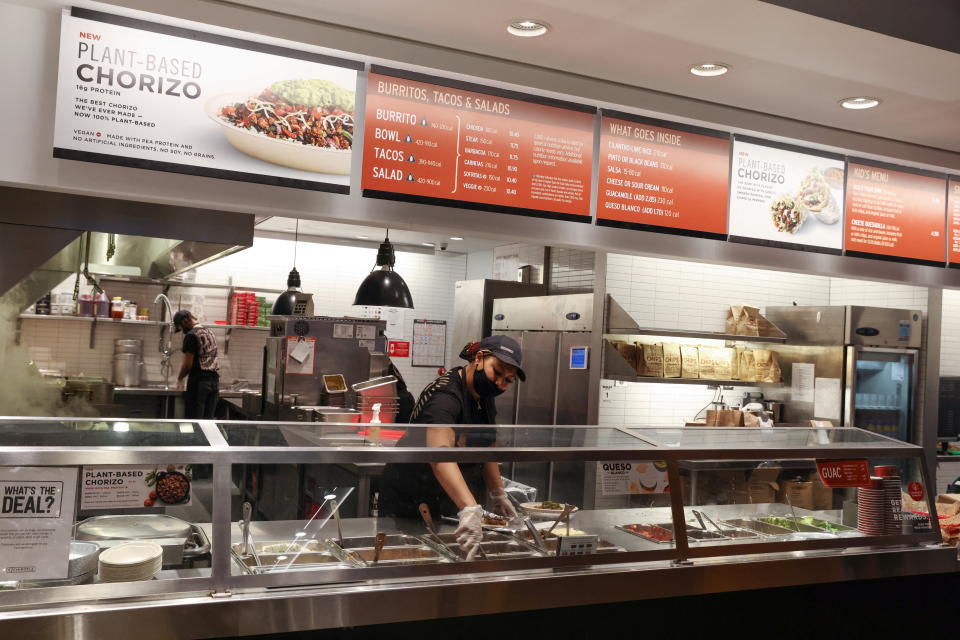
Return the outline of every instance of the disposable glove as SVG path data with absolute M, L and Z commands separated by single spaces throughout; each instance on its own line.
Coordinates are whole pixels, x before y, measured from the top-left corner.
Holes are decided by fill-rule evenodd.
M 491 510 L 496 513 L 509 519 L 517 518 L 517 513 L 510 499 L 505 490 L 501 489 L 490 491 L 489 495 L 491 500 Z
M 467 553 L 466 560 L 469 561 L 473 559 L 477 552 L 482 538 L 482 522 L 483 510 L 481 506 L 474 505 L 463 508 L 458 514 L 459 524 L 454 534 L 456 541 L 462 550 Z

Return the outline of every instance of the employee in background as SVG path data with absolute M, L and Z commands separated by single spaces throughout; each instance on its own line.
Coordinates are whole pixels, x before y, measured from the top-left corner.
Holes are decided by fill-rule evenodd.
M 457 542 L 471 560 L 482 537 L 483 509 L 479 501 L 488 492 L 496 512 L 511 519 L 517 515 L 504 490 L 498 462 L 470 463 L 438 462 L 427 464 L 387 464 L 383 473 L 380 500 L 381 515 L 406 518 L 419 517 L 419 503 L 427 504 L 434 518 L 457 515 L 459 525 L 455 532 Z M 516 379 L 525 380 L 520 344 L 506 336 L 492 336 L 467 345 L 459 356 L 470 363 L 464 367 L 457 367 L 442 375 L 424 389 L 413 410 L 410 422 L 416 424 L 463 425 L 492 425 L 496 423 L 495 398 L 506 390 Z M 445 426 L 425 429 L 409 429 L 397 443 L 398 447 L 486 447 L 495 445 L 496 428 L 461 428 Z
M 215 417 L 215 411 L 219 396 L 219 374 L 220 366 L 217 341 L 212 331 L 201 325 L 189 311 L 179 309 L 174 316 L 173 321 L 175 332 L 185 332 L 182 348 L 183 358 L 177 381 L 177 389 L 184 389 L 184 378 L 187 378 L 184 396 L 185 405 L 184 418 L 211 419 Z

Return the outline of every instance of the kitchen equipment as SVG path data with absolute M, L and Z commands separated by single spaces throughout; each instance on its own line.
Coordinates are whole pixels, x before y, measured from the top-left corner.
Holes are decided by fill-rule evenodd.
M 336 499 L 332 499 L 330 502 L 330 506 L 334 517 L 336 522 L 337 530 L 337 539 L 338 543 L 342 545 L 343 538 L 341 521 L 341 517 L 339 511 L 338 504 Z
M 74 537 L 78 540 L 86 540 L 97 541 L 102 540 L 135 539 L 173 538 L 186 540 L 191 531 L 191 524 L 173 516 L 159 514 L 146 514 L 142 515 L 105 515 L 91 517 L 77 524 Z
M 252 505 L 248 502 L 244 502 L 242 506 L 242 555 L 248 555 L 251 553 L 250 538 L 250 525 L 252 514 Z
M 143 351 L 143 341 L 139 339 L 116 339 L 114 342 L 114 354 L 131 354 L 142 355 Z
M 26 580 L 20 583 L 20 588 L 39 588 L 85 584 L 93 581 L 98 565 L 98 556 L 102 550 L 95 542 L 70 541 L 69 550 L 68 576 L 62 579 Z
M 399 400 L 396 389 L 397 378 L 393 376 L 380 376 L 351 386 L 356 395 L 356 409 L 361 412 L 360 423 L 370 423 L 373 417 L 373 408 L 375 404 L 380 404 L 380 422 L 385 423 L 391 423 L 395 421 L 397 412 L 399 408 Z
M 784 388 L 768 391 L 766 400 L 782 401 L 788 405 L 787 421 L 793 424 L 805 424 L 812 419 L 831 420 L 834 424 L 859 427 L 882 435 L 920 444 L 919 425 L 915 424 L 916 398 L 921 355 L 926 348 L 922 330 L 922 312 L 914 310 L 845 306 L 802 307 L 766 307 L 766 317 L 786 332 L 789 338 L 786 345 L 776 347 L 784 377 Z M 795 371 L 806 376 L 805 380 L 793 381 Z M 802 365 L 812 366 L 813 372 L 805 371 Z
M 119 387 L 136 387 L 141 385 L 144 362 L 141 355 L 130 353 L 115 353 L 113 357 L 112 369 L 113 373 L 113 384 Z
M 386 540 L 386 534 L 383 532 L 378 532 L 375 539 L 374 550 L 372 561 L 373 564 L 376 564 L 379 560 L 382 551 Z
M 90 377 L 67 377 L 62 392 L 64 399 L 73 398 L 88 402 L 93 405 L 112 405 L 114 400 L 114 385 L 104 378 Z

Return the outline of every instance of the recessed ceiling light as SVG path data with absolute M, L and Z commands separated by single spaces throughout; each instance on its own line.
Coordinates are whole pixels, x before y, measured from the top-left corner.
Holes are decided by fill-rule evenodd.
M 869 97 L 852 97 L 841 100 L 839 103 L 842 107 L 855 110 L 862 109 L 867 109 L 875 107 L 880 103 L 880 99 Z
M 424 246 L 431 247 L 435 246 L 435 243 L 431 242 L 422 242 L 421 244 Z
M 463 239 L 463 237 L 456 236 L 452 236 L 448 238 L 451 240 L 458 241 L 462 241 Z
M 356 235 L 355 237 L 358 239 L 369 239 L 369 236 L 365 235 Z
M 710 77 L 723 75 L 729 71 L 729 66 L 721 63 L 701 63 L 690 67 L 690 72 L 695 75 L 705 77 Z
M 510 34 L 521 37 L 534 37 L 543 35 L 547 33 L 549 29 L 549 25 L 541 21 L 530 19 L 520 19 L 509 22 L 507 26 L 507 30 Z

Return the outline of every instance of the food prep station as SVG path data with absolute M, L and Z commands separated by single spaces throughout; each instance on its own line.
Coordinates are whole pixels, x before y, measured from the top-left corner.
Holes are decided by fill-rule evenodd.
M 438 517 L 434 534 L 422 520 L 339 515 L 330 498 L 342 505 L 354 487 L 339 487 L 306 519 L 266 518 L 258 511 L 244 523 L 245 487 L 237 485 L 234 467 L 403 463 L 438 461 L 454 456 L 457 462 L 499 461 L 506 470 L 511 464 L 552 462 L 559 468 L 582 467 L 584 483 L 600 461 L 663 461 L 674 485 L 684 465 L 733 462 L 863 458 L 911 460 L 922 472 L 921 482 L 931 490 L 921 448 L 853 429 L 834 429 L 823 439 L 812 429 L 778 429 L 768 434 L 744 429 L 686 429 L 679 444 L 673 430 L 597 427 L 503 426 L 500 440 L 513 446 L 450 450 L 402 448 L 351 436 L 356 424 L 191 422 L 196 432 L 183 434 L 182 447 L 163 421 L 139 424 L 140 430 L 117 434 L 125 446 L 102 448 L 103 431 L 91 431 L 83 421 L 71 419 L 58 425 L 77 432 L 70 448 L 31 446 L 28 435 L 0 451 L 0 465 L 14 466 L 152 465 L 171 461 L 208 467 L 212 492 L 194 493 L 209 520 L 178 520 L 189 511 L 172 507 L 135 514 L 82 514 L 73 531 L 74 545 L 96 545 L 97 554 L 124 541 L 123 535 L 104 533 L 101 527 L 149 523 L 155 528 L 127 539 L 153 539 L 163 546 L 163 567 L 151 581 L 101 582 L 91 561 L 72 569 L 73 582 L 22 584 L 0 591 L 0 617 L 14 633 L 21 624 L 56 638 L 64 616 L 80 617 L 87 628 L 102 630 L 104 637 L 136 616 L 142 626 L 161 620 L 187 630 L 200 625 L 210 636 L 228 634 L 240 620 L 246 633 L 277 633 L 296 629 L 304 615 L 326 627 L 543 608 L 562 605 L 572 588 L 583 604 L 708 593 L 720 582 L 727 588 L 754 588 L 758 581 L 782 586 L 832 581 L 852 573 L 862 578 L 939 572 L 956 561 L 956 550 L 942 546 L 936 526 L 895 535 L 867 535 L 844 525 L 841 509 L 813 511 L 782 503 L 685 505 L 682 490 L 664 495 L 658 503 L 582 504 L 545 539 L 536 540 L 525 524 L 513 519 L 507 527 L 488 526 L 476 557 L 468 560 L 452 536 L 455 525 Z M 48 426 L 52 420 L 9 418 L 0 421 L 8 431 Z M 532 526 L 542 531 L 557 519 L 531 508 Z M 138 446 L 137 436 L 150 445 L 150 425 L 166 434 L 163 446 Z M 292 427 L 297 437 L 291 442 L 258 436 L 257 430 L 281 435 Z M 313 429 L 313 446 L 303 440 L 303 429 Z M 387 605 L 371 608 L 372 599 L 387 598 Z M 97 436 L 98 446 L 85 446 L 84 438 Z M 170 526 L 169 539 L 155 533 Z

